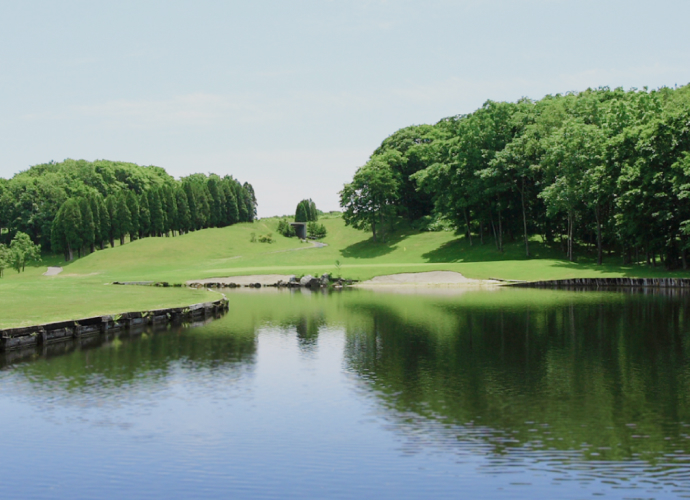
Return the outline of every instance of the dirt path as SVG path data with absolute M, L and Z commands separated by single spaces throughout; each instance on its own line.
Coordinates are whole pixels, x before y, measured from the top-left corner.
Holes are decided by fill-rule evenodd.
M 42 274 L 45 276 L 54 276 L 60 274 L 63 270 L 63 268 L 59 267 L 48 267 L 46 272 Z

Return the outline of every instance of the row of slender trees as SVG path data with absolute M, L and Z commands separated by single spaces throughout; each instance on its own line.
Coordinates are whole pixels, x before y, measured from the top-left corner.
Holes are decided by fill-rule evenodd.
M 500 252 L 506 240 L 523 239 L 527 256 L 535 239 L 562 246 L 563 252 L 573 261 L 578 250 L 595 249 L 600 264 L 607 252 L 620 254 L 626 262 L 645 261 L 656 266 L 658 257 L 668 268 L 687 267 L 687 253 L 690 246 L 690 87 L 632 90 L 602 88 L 551 96 L 535 101 L 524 98 L 515 103 L 488 101 L 473 113 L 444 119 L 436 124 L 407 127 L 388 137 L 340 193 L 345 221 L 353 226 L 372 230 L 375 236 L 394 219 L 403 217 L 413 221 L 426 216 L 449 221 L 474 244 L 491 236 Z
M 138 194 L 132 190 L 122 190 L 104 197 L 97 191 L 93 191 L 84 196 L 68 198 L 60 207 L 52 223 L 51 246 L 54 252 L 63 252 L 66 260 L 72 260 L 76 251 L 77 256 L 103 248 L 107 245 L 114 246 L 117 240 L 123 246 L 128 236 L 130 241 L 147 237 L 171 236 L 209 227 L 223 227 L 239 222 L 250 222 L 255 218 L 256 200 L 251 184 L 242 185 L 231 177 L 221 178 L 215 175 L 195 174 L 178 182 L 151 188 Z
M 172 234 L 210 227 L 220 227 L 240 221 L 252 221 L 256 214 L 256 198 L 252 186 L 246 183 L 242 184 L 230 176 L 196 174 L 177 180 L 160 167 L 105 160 L 88 161 L 67 159 L 61 162 L 50 162 L 33 166 L 9 179 L 0 179 L 0 244 L 8 245 L 18 233 L 26 233 L 34 244 L 40 244 L 44 252 L 65 252 L 67 257 L 120 241 L 164 234 Z

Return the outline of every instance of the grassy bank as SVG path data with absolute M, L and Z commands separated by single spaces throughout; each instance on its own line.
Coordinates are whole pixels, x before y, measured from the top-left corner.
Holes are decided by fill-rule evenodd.
M 30 267 L 21 275 L 9 270 L 0 282 L 0 300 L 3 306 L 0 316 L 0 328 L 111 313 L 178 306 L 215 299 L 217 295 L 210 292 L 175 288 L 123 287 L 106 285 L 114 281 L 143 280 L 178 282 L 194 279 L 250 274 L 320 274 L 326 272 L 354 279 L 367 279 L 378 275 L 437 270 L 453 270 L 472 278 L 496 278 L 522 280 L 541 280 L 583 277 L 653 277 L 690 276 L 688 272 L 672 272 L 640 265 L 624 265 L 613 258 L 602 266 L 596 266 L 593 255 L 581 251 L 577 262 L 567 262 L 558 248 L 549 247 L 538 241 L 532 241 L 532 258 L 525 258 L 523 245 L 520 241 L 506 243 L 504 252 L 498 252 L 490 239 L 483 245 L 475 238 L 473 246 L 466 239 L 449 232 L 421 232 L 406 228 L 391 235 L 386 243 L 372 243 L 369 233 L 346 227 L 338 216 L 320 220 L 329 232 L 324 241 L 329 246 L 318 248 L 276 234 L 278 219 L 269 219 L 218 229 L 208 229 L 173 238 L 148 238 L 101 251 L 69 263 L 63 263 L 59 257 L 49 257 L 39 266 Z M 51 277 L 41 276 L 49 264 L 64 267 L 63 274 Z M 252 236 L 273 233 L 274 244 L 252 242 Z
M 498 277 L 503 279 L 538 280 L 583 277 L 641 277 L 687 275 L 681 272 L 668 273 L 661 267 L 653 268 L 640 265 L 623 266 L 619 260 L 613 259 L 598 267 L 592 255 L 581 252 L 577 262 L 567 262 L 558 248 L 551 248 L 537 241 L 531 243 L 532 258 L 525 258 L 523 242 L 506 243 L 504 252 L 497 252 L 492 240 L 487 240 L 483 246 L 475 237 L 472 247 L 467 239 L 448 232 L 421 232 L 410 229 L 403 229 L 393 234 L 386 243 L 373 243 L 369 233 L 346 227 L 339 217 L 320 219 L 329 232 L 323 242 L 329 245 L 320 249 L 276 234 L 278 219 L 267 219 L 251 224 L 239 224 L 228 228 L 203 230 L 174 238 L 150 238 L 96 253 L 65 266 L 65 273 L 81 276 L 95 274 L 109 280 L 156 280 L 178 282 L 193 279 L 249 274 L 285 273 L 298 274 L 329 272 L 356 279 L 365 279 L 384 274 L 438 270 L 454 270 L 472 278 Z M 256 236 L 272 232 L 276 242 L 271 244 L 250 242 L 252 233 Z

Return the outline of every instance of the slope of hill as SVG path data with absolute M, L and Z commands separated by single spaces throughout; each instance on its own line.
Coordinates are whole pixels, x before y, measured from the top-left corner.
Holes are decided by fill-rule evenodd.
M 279 219 L 275 218 L 197 231 L 175 237 L 148 238 L 97 252 L 67 264 L 60 257 L 52 257 L 20 274 L 8 270 L 0 282 L 0 301 L 3 305 L 0 328 L 104 314 L 185 305 L 217 298 L 217 293 L 179 288 L 125 287 L 106 285 L 115 281 L 164 281 L 179 283 L 194 279 L 255 274 L 331 274 L 356 279 L 366 279 L 385 274 L 439 270 L 457 271 L 470 278 L 495 278 L 521 280 L 538 280 L 580 277 L 661 276 L 688 276 L 687 272 L 672 272 L 640 265 L 623 265 L 613 259 L 602 266 L 596 266 L 594 252 L 575 263 L 568 262 L 559 250 L 533 240 L 532 258 L 525 259 L 521 242 L 507 243 L 503 252 L 498 252 L 491 241 L 470 246 L 469 241 L 450 232 L 421 232 L 410 229 L 402 229 L 392 234 L 386 243 L 372 243 L 369 233 L 346 227 L 340 217 L 333 216 L 320 219 L 329 233 L 323 241 L 328 246 L 317 248 L 293 238 L 285 238 L 276 232 Z M 63 272 L 55 276 L 42 276 L 48 265 L 63 267 Z M 252 241 L 270 233 L 275 240 L 272 244 Z

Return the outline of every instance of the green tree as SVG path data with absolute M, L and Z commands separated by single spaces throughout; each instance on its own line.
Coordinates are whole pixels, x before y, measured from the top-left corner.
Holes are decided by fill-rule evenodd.
M 140 212 L 138 198 L 134 192 L 130 190 L 131 191 L 127 191 L 126 198 L 126 205 L 129 211 L 131 219 L 130 227 L 129 228 L 130 240 L 133 241 L 137 239 L 140 229 Z
M 151 232 L 151 218 L 148 193 L 144 191 L 141 195 L 139 199 L 139 234 L 141 238 L 145 237 L 150 236 Z
M 160 195 L 160 191 L 157 189 L 152 189 L 147 193 L 150 212 L 150 226 L 151 236 L 162 236 L 165 225 L 164 215 Z
M 81 235 L 82 219 L 81 213 L 78 202 L 73 198 L 69 198 L 62 205 L 53 221 L 51 233 L 51 246 L 54 251 L 59 251 L 64 252 L 66 262 L 74 259 L 74 250 L 79 249 L 82 245 Z
M 117 208 L 117 196 L 112 194 L 105 198 L 106 213 L 108 214 L 108 218 L 110 222 L 109 227 L 108 238 L 111 248 L 115 246 L 115 239 L 119 237 L 122 231 L 122 225 Z
M 377 224 L 379 228 L 379 238 L 385 242 L 384 221 L 395 213 L 394 204 L 397 194 L 398 183 L 388 164 L 374 158 L 355 173 L 352 183 L 346 184 L 340 194 L 340 204 L 344 209 L 343 218 L 346 224 L 358 229 L 371 229 L 373 234 L 373 241 L 377 242 Z
M 0 279 L 4 274 L 4 270 L 12 265 L 11 252 L 9 248 L 4 244 L 0 244 Z
M 177 210 L 177 228 L 180 234 L 183 234 L 187 232 L 191 229 L 191 219 L 187 196 L 183 188 L 179 187 L 175 191 Z
M 120 245 L 125 245 L 125 236 L 131 233 L 133 229 L 132 224 L 132 218 L 131 213 L 127 205 L 126 193 L 122 192 L 117 195 L 116 205 L 116 209 L 118 221 L 118 227 L 119 231 L 115 236 L 120 239 Z
M 224 178 L 221 186 L 224 192 L 225 200 L 225 220 L 227 225 L 231 225 L 237 223 L 239 219 L 239 214 L 237 200 L 230 179 L 226 177 Z
M 25 233 L 18 231 L 11 242 L 10 247 L 10 253 L 11 265 L 18 273 L 25 270 L 26 264 L 32 262 L 41 262 L 41 246 L 33 243 L 30 237 Z
M 78 202 L 81 215 L 81 223 L 80 232 L 81 246 L 78 251 L 80 257 L 81 255 L 81 248 L 85 249 L 88 247 L 90 252 L 95 252 L 95 226 L 93 214 L 90 203 L 87 199 L 82 197 L 78 199 Z
M 303 200 L 298 203 L 296 209 L 295 218 L 295 222 L 307 222 L 309 219 L 308 207 Z
M 175 231 L 179 225 L 178 218 L 178 210 L 176 198 L 172 189 L 168 186 L 164 186 L 161 191 L 162 199 L 165 200 L 165 222 L 166 220 L 165 228 L 166 236 L 171 230 L 173 238 L 175 235 Z

